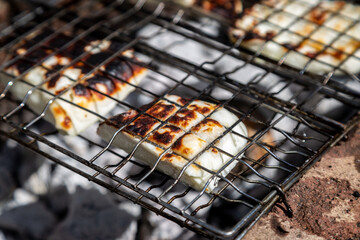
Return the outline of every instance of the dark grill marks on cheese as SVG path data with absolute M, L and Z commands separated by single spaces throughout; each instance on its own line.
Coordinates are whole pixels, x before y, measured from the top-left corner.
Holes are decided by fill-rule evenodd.
M 175 155 L 170 153 L 166 153 L 163 157 L 163 159 L 169 159 L 170 162 L 172 162 L 173 157 L 177 155 Z
M 323 24 L 329 17 L 331 13 L 329 10 L 323 9 L 317 7 L 310 11 L 308 18 L 307 16 L 307 19 L 319 25 L 323 25 Z
M 59 116 L 61 116 L 61 123 L 60 123 L 64 129 L 68 130 L 69 129 L 72 127 L 72 122 L 71 120 L 64 109 L 60 106 L 55 106 L 53 109 L 55 113 Z
M 177 96 L 175 100 L 173 99 L 169 101 L 171 101 L 181 106 L 183 106 L 187 104 L 190 100 L 186 98 L 178 97 Z
M 282 46 L 290 50 L 295 50 L 296 49 L 296 45 L 291 43 L 283 43 Z
M 173 144 L 172 149 L 176 151 L 181 151 L 179 150 L 187 151 L 183 149 L 182 148 L 183 142 L 182 144 L 183 137 L 179 139 Z M 186 133 L 184 136 L 189 134 L 190 133 Z
M 180 98 L 179 100 L 182 106 L 186 105 L 190 100 L 185 98 Z
M 49 49 L 43 47 L 41 47 L 33 51 L 27 53 L 25 57 L 26 57 L 27 60 L 35 62 L 34 63 L 34 64 L 41 61 L 47 57 L 45 56 L 47 56 L 53 52 L 51 51 L 53 50 Z
M 18 76 L 31 68 L 35 65 L 41 63 L 39 66 L 44 68 L 45 76 L 45 86 L 49 89 L 54 89 L 65 72 L 69 69 L 80 69 L 81 73 L 77 79 L 70 79 L 75 82 L 82 80 L 72 90 L 73 94 L 80 97 L 85 97 L 90 100 L 94 94 L 96 100 L 103 100 L 107 98 L 106 94 L 112 96 L 123 90 L 124 81 L 129 82 L 142 71 L 142 67 L 130 63 L 117 57 L 101 68 L 106 72 L 98 71 L 93 72 L 90 76 L 86 76 L 94 67 L 101 63 L 125 45 L 114 41 L 108 45 L 100 40 L 94 39 L 95 43 L 105 48 L 97 49 L 98 53 L 93 53 L 89 52 L 85 57 L 76 63 L 69 67 L 68 66 L 61 72 L 57 72 L 64 67 L 75 58 L 85 53 L 85 48 L 94 43 L 90 42 L 86 42 L 86 39 L 77 40 L 69 46 L 63 49 L 44 64 L 44 59 L 66 44 L 72 41 L 72 37 L 66 35 L 62 33 L 53 36 L 48 40 L 43 42 L 44 39 L 54 33 L 53 29 L 46 28 L 30 38 L 25 38 L 19 45 L 14 56 L 21 55 L 21 58 L 8 68 L 8 72 Z M 31 51 L 27 50 L 40 42 L 43 43 Z M 48 78 L 52 75 L 55 75 L 50 79 Z M 60 91 L 55 92 L 57 95 Z M 90 66 L 92 64 L 95 66 Z
M 88 66 L 83 64 L 82 62 L 79 62 L 75 64 L 74 68 L 80 69 L 82 74 L 84 75 L 89 73 L 92 69 Z
M 135 66 L 128 62 L 117 57 L 112 60 L 106 64 L 104 65 L 105 71 L 108 74 L 113 77 L 125 80 L 129 79 L 134 74 L 134 70 Z M 109 59 L 113 54 L 114 53 L 106 52 L 102 52 L 100 53 L 94 54 L 89 57 L 85 62 L 93 66 L 97 66 L 107 59 Z
M 276 32 L 272 31 L 269 31 L 265 33 L 265 35 L 260 33 L 260 32 L 255 29 L 255 30 L 246 33 L 244 40 L 251 40 L 256 39 L 265 40 L 269 40 L 273 39 L 276 35 Z
M 198 124 L 191 129 L 196 132 L 202 130 L 200 129 L 204 129 L 204 131 L 212 131 L 212 128 L 217 127 L 223 127 L 219 122 L 215 120 L 210 118 L 206 118 Z
M 48 88 L 53 88 L 55 87 L 57 82 L 61 76 L 59 75 L 61 74 L 57 74 L 53 76 L 52 76 L 50 80 L 48 80 L 47 84 Z M 45 74 L 45 76 L 47 79 L 52 75 L 58 72 L 63 66 L 61 65 L 55 65 L 53 68 L 53 69 L 48 70 Z
M 207 142 L 196 135 L 191 133 L 186 133 L 178 139 L 172 146 L 172 150 L 176 153 L 187 159 L 191 160 L 193 158 L 200 152 L 205 148 L 208 143 Z
M 148 138 L 150 139 L 149 140 L 161 146 L 166 148 L 170 146 L 179 136 L 183 131 L 179 128 L 175 126 L 171 125 L 165 125 Z
M 134 120 L 134 119 L 138 113 L 137 111 L 130 109 L 130 110 L 124 113 L 116 115 L 106 120 L 105 122 L 101 123 L 102 124 L 106 124 L 112 126 L 116 128 L 120 128 L 125 125 L 129 123 Z
M 294 68 L 303 68 L 307 61 L 314 59 L 309 65 L 308 72 L 314 72 L 321 73 L 321 71 L 327 72 L 332 67 L 337 67 L 341 63 L 340 69 L 349 72 L 354 71 L 356 63 L 346 59 L 359 48 L 360 43 L 353 35 L 348 33 L 347 27 L 356 24 L 357 19 L 350 15 L 353 10 L 355 15 L 359 6 L 352 6 L 353 3 L 349 3 L 345 1 L 317 1 L 311 4 L 304 1 L 274 0 L 260 0 L 251 7 L 244 9 L 243 13 L 234 22 L 234 27 L 229 32 L 233 41 L 244 38 L 240 45 L 252 51 L 256 51 L 261 48 L 261 54 L 274 60 L 280 59 L 285 53 L 291 50 L 290 55 L 296 52 L 304 56 L 298 65 L 296 59 L 292 61 L 286 58 L 285 63 Z M 288 20 L 285 19 L 280 23 L 272 21 L 272 16 L 277 14 L 284 14 L 289 16 Z M 290 37 L 286 40 L 283 33 L 289 33 Z M 303 8 L 296 11 L 296 3 Z M 267 44 L 267 40 L 271 40 L 274 44 Z M 320 47 L 314 47 L 315 44 L 320 45 Z M 357 9 L 352 10 L 352 7 Z M 294 35 L 293 40 L 291 35 Z M 317 68 L 321 70 L 316 71 Z
M 134 73 L 136 70 L 134 69 L 138 67 L 137 66 L 131 64 L 126 61 L 117 58 L 105 65 L 105 72 L 113 76 L 117 79 L 128 80 Z
M 27 106 L 35 112 L 42 113 L 38 105 L 43 101 L 49 105 L 49 111 L 43 117 L 63 133 L 70 135 L 76 135 L 83 131 L 89 126 L 99 120 L 100 116 L 105 115 L 117 106 L 117 102 L 122 101 L 135 89 L 146 73 L 146 67 L 134 67 L 135 71 L 124 61 L 117 57 L 108 60 L 106 65 L 110 67 L 111 73 L 105 74 L 105 66 L 93 67 L 85 63 L 88 58 L 97 60 L 103 56 L 109 56 L 108 50 L 118 48 L 122 44 L 114 44 L 109 40 L 97 39 L 87 43 L 84 36 L 76 40 L 76 34 L 69 32 L 60 33 L 44 29 L 27 34 L 21 41 L 15 43 L 9 50 L 12 66 L 5 68 L 5 73 L 16 79 L 4 79 L 4 81 L 22 81 L 26 83 L 25 90 L 22 86 L 9 89 L 15 95 L 22 95 L 23 91 L 34 88 L 41 90 L 33 94 L 29 91 L 28 95 L 33 101 L 27 102 Z M 117 55 L 126 57 L 127 61 L 136 63 L 132 48 L 123 52 L 117 51 Z M 120 81 L 116 80 L 112 75 L 127 78 Z M 61 107 L 65 111 L 55 111 Z M 15 96 L 21 100 L 22 96 Z
M 296 50 L 299 51 L 303 48 L 307 46 L 308 46 L 315 50 L 314 51 L 310 51 L 308 50 L 307 52 L 303 52 L 304 55 L 309 57 L 311 58 L 315 58 L 318 54 L 323 48 L 324 46 L 321 44 L 308 39 L 303 41 L 302 41 L 299 46 L 296 47 Z
M 19 75 L 22 74 L 28 70 L 33 67 L 34 64 L 29 61 L 22 59 L 21 59 L 17 61 L 9 68 L 13 68 L 17 69 Z
M 208 115 L 211 111 L 212 110 L 208 107 L 200 107 L 192 105 L 190 105 L 189 108 L 195 111 L 197 111 L 204 115 Z
M 155 126 L 159 124 L 159 121 L 151 117 L 145 115 L 141 115 L 140 117 L 136 119 L 136 120 L 126 127 L 127 128 L 125 129 L 131 133 L 138 135 L 142 137 L 145 137 L 148 133 L 152 131 Z
M 342 51 L 335 49 L 326 49 L 325 51 L 319 54 L 320 56 L 324 55 L 323 56 L 329 55 L 340 61 L 344 60 L 346 57 L 346 56 Z
M 133 109 L 106 120 L 105 123 L 117 129 L 128 124 L 123 131 L 134 136 L 147 137 L 146 141 L 154 145 L 163 149 L 169 149 L 178 155 L 175 155 L 189 160 L 193 158 L 211 142 L 217 138 L 226 128 L 215 120 L 210 118 L 205 118 L 197 110 L 204 112 L 208 115 L 216 109 L 217 105 L 200 100 L 196 100 L 190 103 L 188 107 L 192 106 L 196 111 L 187 108 L 179 110 L 172 102 L 179 102 L 183 99 L 188 102 L 189 100 L 175 96 L 168 95 L 164 97 L 170 101 L 163 100 L 156 100 L 149 104 L 140 107 L 141 111 L 147 112 L 134 120 L 135 115 L 139 113 Z M 161 122 L 168 119 L 168 123 L 159 128 Z M 175 112 L 177 113 L 171 117 Z
M 84 86 L 85 85 L 78 83 L 80 84 L 76 84 L 73 88 L 74 89 L 72 89 L 75 96 L 84 97 L 85 97 L 85 98 L 90 100 L 92 96 L 92 94 L 91 94 L 89 89 Z
M 176 110 L 176 109 L 175 105 L 171 104 L 167 104 L 162 102 L 159 102 L 150 108 L 147 112 L 150 115 L 158 119 L 163 121 L 170 117 Z
M 169 122 L 177 126 L 181 127 L 186 128 L 190 125 L 191 121 L 195 120 L 196 116 L 197 116 L 196 112 L 188 109 L 182 109 L 169 120 Z
M 64 122 L 63 120 L 62 124 L 65 130 L 66 129 L 70 129 L 72 125 L 72 123 L 71 119 L 67 116 L 64 118 Z
M 57 82 L 60 78 L 60 75 L 58 74 L 56 75 L 51 77 L 51 79 L 47 82 L 47 86 L 50 90 L 50 88 L 54 88 L 55 87 Z M 50 75 L 51 74 L 47 74 L 48 73 L 50 72 L 47 72 L 46 74 L 46 75 Z M 47 78 L 50 76 L 46 76 Z
M 106 96 L 102 94 L 110 95 L 112 95 L 115 90 L 115 86 L 111 79 L 104 77 L 100 75 L 96 75 L 92 77 L 85 80 L 87 86 L 93 89 L 95 89 L 99 92 L 93 91 L 91 92 L 94 94 L 99 98 L 102 99 L 106 97 Z M 100 92 L 103 94 L 98 93 Z
M 207 102 L 203 101 L 202 100 L 200 104 L 199 101 L 200 100 L 196 100 L 188 106 L 188 109 L 198 112 L 205 116 L 209 115 L 212 111 L 214 111 L 217 105 L 215 104 L 211 104 Z

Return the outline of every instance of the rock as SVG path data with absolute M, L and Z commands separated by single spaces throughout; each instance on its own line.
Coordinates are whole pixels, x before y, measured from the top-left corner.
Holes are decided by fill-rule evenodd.
M 118 208 L 116 203 L 112 199 L 105 195 L 94 189 L 87 190 L 80 188 L 78 188 L 71 198 L 70 209 L 65 219 L 55 230 L 51 235 L 49 239 L 54 240 L 61 240 L 65 239 L 69 240 L 82 239 L 92 240 L 93 239 L 115 239 L 120 237 L 127 230 L 134 218 L 126 212 Z
M 5 212 L 0 216 L 0 229 L 6 233 L 8 231 L 12 232 L 12 235 L 16 235 L 20 237 L 17 239 L 46 239 L 49 233 L 51 233 L 56 224 L 56 220 L 54 216 L 43 204 L 38 202 L 18 207 Z
M 351 133 L 346 141 L 342 141 L 336 146 L 331 149 L 287 192 L 287 199 L 295 215 L 290 220 L 278 207 L 274 207 L 268 215 L 259 220 L 249 232 L 244 239 L 280 239 L 284 240 L 297 239 L 360 239 L 360 223 L 359 219 L 360 213 L 360 202 L 357 197 L 360 186 L 360 170 L 358 161 L 360 154 L 360 125 Z

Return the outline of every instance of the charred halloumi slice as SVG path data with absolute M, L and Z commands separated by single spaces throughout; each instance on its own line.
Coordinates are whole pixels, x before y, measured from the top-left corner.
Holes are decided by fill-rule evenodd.
M 284 57 L 284 64 L 299 70 L 307 67 L 306 71 L 311 73 L 324 74 L 332 71 L 337 67 L 350 74 L 360 72 L 360 58 L 355 65 L 350 56 L 360 47 L 360 30 L 357 16 L 360 16 L 360 6 L 342 1 L 321 1 L 317 0 L 311 1 L 297 0 L 293 1 L 283 0 L 262 0 L 262 1 L 245 10 L 243 14 L 234 23 L 234 27 L 230 29 L 230 37 L 235 42 L 238 38 L 242 39 L 241 46 L 255 52 L 259 51 L 261 55 L 276 61 L 280 60 Z M 335 74 L 344 74 L 340 71 L 336 71 Z
M 49 56 L 72 39 L 64 34 L 58 35 L 32 51 L 27 51 L 34 41 L 40 41 L 53 33 L 44 31 L 20 43 L 13 57 L 20 55 L 25 58 L 17 61 L 4 71 L 16 78 L 26 71 L 29 71 L 22 77 L 25 82 L 38 87 L 30 96 L 26 104 L 34 111 L 40 115 L 47 103 L 57 95 L 63 99 L 54 98 L 44 118 L 53 123 L 58 130 L 69 135 L 76 135 L 98 120 L 98 115 L 104 116 L 116 106 L 116 100 L 123 100 L 130 94 L 145 76 L 146 69 L 117 57 L 108 62 L 90 74 L 91 69 L 98 66 L 122 46 L 118 43 L 106 40 L 99 40 L 79 41 L 54 56 Z M 21 100 L 32 87 L 32 86 L 17 80 L 9 90 Z M 88 53 L 81 60 L 69 66 L 72 60 L 84 53 Z M 130 49 L 121 54 L 128 58 L 136 58 Z M 1 76 L 0 78 L 5 84 L 13 78 Z M 38 67 L 33 66 L 40 63 Z
M 167 95 L 164 100 L 154 101 L 149 109 L 138 117 L 138 111 L 132 110 L 112 117 L 100 124 L 97 132 L 104 140 L 109 141 L 120 128 L 125 127 L 114 138 L 113 144 L 129 153 L 134 151 L 134 157 L 152 167 L 158 162 L 156 169 L 176 179 L 182 170 L 186 167 L 180 179 L 183 183 L 199 191 L 205 187 L 207 192 L 213 191 L 219 181 L 219 177 L 213 174 L 217 172 L 224 177 L 234 168 L 238 161 L 232 158 L 240 153 L 246 144 L 247 130 L 242 122 L 237 123 L 239 118 L 225 108 L 220 108 L 215 104 L 199 100 L 192 101 L 173 95 Z M 139 141 L 143 142 L 134 150 Z M 219 138 L 214 144 L 210 146 L 217 138 Z M 231 130 L 227 131 L 231 126 Z M 165 121 L 167 122 L 160 126 Z

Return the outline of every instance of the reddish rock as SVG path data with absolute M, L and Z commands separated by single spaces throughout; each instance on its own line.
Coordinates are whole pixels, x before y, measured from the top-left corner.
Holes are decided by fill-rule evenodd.
M 339 144 L 328 151 L 319 162 L 314 165 L 293 187 L 287 194 L 288 201 L 294 213 L 294 217 L 290 218 L 286 217 L 283 211 L 278 207 L 274 207 L 270 213 L 259 221 L 249 232 L 244 239 L 343 239 L 360 239 L 360 129 L 360 125 L 350 133 L 348 139 L 340 142 Z

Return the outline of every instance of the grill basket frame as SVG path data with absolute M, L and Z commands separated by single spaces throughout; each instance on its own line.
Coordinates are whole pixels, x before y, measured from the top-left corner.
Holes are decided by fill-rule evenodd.
M 239 121 L 248 120 L 260 128 L 252 135 L 240 137 L 248 139 L 248 143 L 242 153 L 254 145 L 266 152 L 259 160 L 246 157 L 238 160 L 234 155 L 232 161 L 238 161 L 242 168 L 241 174 L 231 173 L 224 181 L 223 189 L 219 189 L 212 196 L 183 187 L 175 191 L 179 179 L 173 180 L 140 163 L 128 156 L 121 155 L 107 143 L 91 139 L 81 134 L 75 137 L 99 150 L 90 158 L 86 158 L 56 142 L 51 137 L 63 139 L 62 135 L 57 132 L 40 132 L 37 122 L 42 122 L 43 114 L 36 114 L 26 106 L 25 101 L 15 99 L 9 91 L 13 83 L 0 87 L 0 103 L 8 108 L 0 112 L 0 135 L 13 140 L 50 160 L 131 201 L 186 228 L 208 237 L 241 239 L 252 226 L 280 199 L 284 200 L 283 195 L 326 151 L 342 139 L 360 120 L 358 113 L 360 106 L 360 92 L 356 91 L 356 86 L 360 86 L 359 75 L 345 73 L 340 78 L 333 73 L 339 68 L 334 66 L 334 71 L 324 76 L 317 76 L 307 73 L 306 69 L 296 70 L 283 65 L 285 56 L 277 62 L 261 57 L 261 49 L 255 53 L 239 47 L 243 38 L 233 44 L 206 31 L 208 26 L 213 26 L 214 22 L 222 27 L 228 24 L 224 19 L 217 19 L 197 8 L 187 9 L 171 3 L 140 1 L 89 1 L 88 7 L 96 9 L 92 17 L 76 13 L 77 9 L 71 4 L 59 10 L 41 6 L 17 16 L 12 24 L 1 29 L 0 36 L 0 53 L 7 53 L 25 36 L 52 23 L 59 21 L 63 23 L 50 37 L 72 28 L 81 29 L 81 34 L 77 35 L 68 44 L 89 34 L 100 33 L 107 39 L 115 39 L 126 44 L 103 63 L 117 57 L 123 50 L 134 49 L 141 61 L 120 57 L 125 60 L 148 69 L 152 73 L 143 81 L 157 81 L 155 75 L 174 83 L 159 95 L 142 86 L 135 86 L 137 94 L 153 98 L 164 98 L 165 94 L 179 91 L 190 92 L 192 99 L 207 99 L 226 107 L 239 116 Z M 225 230 L 211 223 L 199 213 L 204 209 L 209 209 L 219 200 L 242 206 L 248 210 L 235 224 Z M 207 59 L 199 63 L 173 53 L 171 49 L 177 46 L 184 47 L 188 42 L 199 44 L 203 48 L 217 53 L 212 60 Z M 348 115 L 341 120 L 318 111 L 318 103 L 332 101 L 349 110 Z M 244 181 L 251 185 L 261 185 L 267 189 L 266 193 L 259 199 L 250 191 L 244 191 L 236 186 L 238 180 Z M 152 40 L 167 32 L 182 38 L 164 47 L 151 45 Z M 237 73 L 241 76 L 247 67 L 254 67 L 262 73 L 249 77 L 249 81 L 236 81 L 232 74 Z M 226 58 L 231 58 L 238 66 L 222 74 L 215 66 Z M 262 169 L 273 169 L 286 173 L 280 183 L 262 173 Z M 135 174 L 126 176 L 117 176 L 118 171 L 129 165 L 144 169 Z M 283 135 L 282 141 L 277 141 L 273 144 L 262 142 L 263 136 L 271 132 Z M 103 153 L 109 153 L 122 159 L 116 164 L 105 164 L 102 160 Z M 147 186 L 142 186 L 144 180 L 153 174 L 162 176 L 163 181 Z M 289 132 L 281 128 L 281 122 L 284 118 L 295 125 L 293 131 Z M 219 89 L 231 95 L 224 100 L 216 99 L 214 92 Z M 146 26 L 155 26 L 156 31 L 144 37 L 141 32 Z M 124 108 L 139 109 L 125 100 L 116 102 Z M 274 74 L 278 77 L 274 84 L 264 89 L 262 81 L 268 84 Z M 184 76 L 180 80 L 168 73 L 169 69 L 179 72 Z M 17 58 L 5 62 L 0 67 L 0 72 L 15 62 Z M 262 120 L 256 112 L 264 111 L 272 115 Z M 290 162 L 292 153 L 302 160 L 294 164 Z M 284 100 L 282 93 L 290 90 L 291 99 Z M 52 155 L 52 150 L 69 159 L 68 160 Z M 209 196 L 206 203 L 197 204 L 204 196 Z M 230 200 L 231 192 L 236 192 L 240 195 Z M 269 164 L 269 158 L 277 160 L 277 165 Z M 189 199 L 184 198 L 190 191 L 195 195 Z M 196 78 L 198 85 L 191 85 L 191 78 Z M 12 80 L 26 83 L 20 76 Z M 181 208 L 173 202 L 185 201 Z M 313 150 L 310 146 L 312 141 L 317 143 Z M 93 71 L 98 71 L 101 66 L 94 66 Z M 53 95 L 54 99 L 62 99 L 60 95 Z M 109 116 L 98 116 L 102 121 Z M 41 45 L 45 41 L 35 44 L 33 48 Z M 256 175 L 260 178 L 255 180 L 250 175 Z M 159 193 L 153 191 L 164 187 Z M 37 90 L 41 86 L 30 86 Z M 24 111 L 30 119 L 24 117 Z M 300 135 L 304 133 L 313 135 Z

